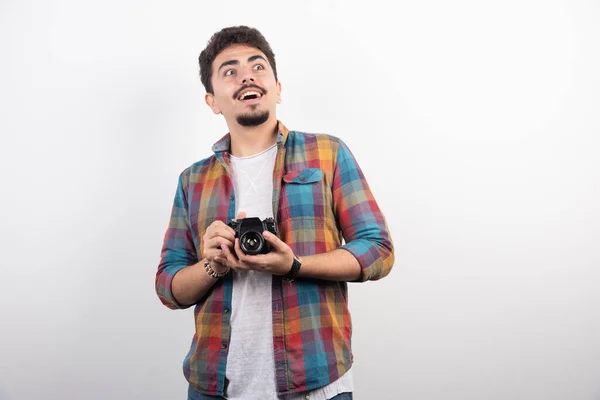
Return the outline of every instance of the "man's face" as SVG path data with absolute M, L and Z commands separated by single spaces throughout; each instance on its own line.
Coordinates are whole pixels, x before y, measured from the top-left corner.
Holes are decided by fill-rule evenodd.
M 211 80 L 213 87 L 214 94 L 206 93 L 206 101 L 216 115 L 221 113 L 229 124 L 234 121 L 243 126 L 256 126 L 262 124 L 271 116 L 275 117 L 276 104 L 280 102 L 281 84 L 275 80 L 274 73 L 265 55 L 259 49 L 246 45 L 233 45 L 220 52 L 213 62 Z

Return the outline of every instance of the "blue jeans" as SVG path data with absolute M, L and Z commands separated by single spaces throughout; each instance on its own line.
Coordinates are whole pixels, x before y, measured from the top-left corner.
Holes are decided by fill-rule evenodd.
M 211 396 L 202 394 L 192 389 L 191 384 L 188 390 L 188 400 L 208 400 L 225 399 L 224 397 L 216 396 Z M 333 397 L 329 400 L 352 400 L 353 398 L 351 391 L 346 393 L 342 393 Z

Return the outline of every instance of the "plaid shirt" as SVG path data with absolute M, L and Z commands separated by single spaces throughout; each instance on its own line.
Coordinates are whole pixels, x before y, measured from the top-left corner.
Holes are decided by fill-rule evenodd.
M 273 208 L 281 239 L 300 257 L 328 252 L 341 247 L 356 256 L 361 268 L 361 281 L 376 280 L 390 273 L 394 260 L 393 246 L 386 222 L 352 153 L 339 138 L 323 134 L 311 134 L 289 131 L 279 122 L 277 154 L 273 176 Z M 300 278 L 291 283 L 283 282 L 280 276 L 272 276 L 272 315 L 276 386 L 279 394 L 295 393 L 316 389 L 335 381 L 350 368 L 353 360 L 351 349 L 351 319 L 347 304 L 347 282 Z M 226 223 L 235 218 L 235 194 L 230 176 L 229 147 L 229 133 L 213 146 L 214 155 L 190 166 L 180 175 L 169 225 L 166 232 L 156 279 L 156 291 L 161 301 L 171 309 L 186 308 L 176 302 L 171 289 L 172 279 L 178 271 L 203 259 L 203 234 L 212 221 L 220 220 Z M 194 312 L 196 331 L 183 366 L 185 378 L 196 390 L 205 394 L 223 396 L 228 345 L 231 333 L 229 320 L 232 301 L 232 278 L 230 273 L 217 282 L 195 306 Z

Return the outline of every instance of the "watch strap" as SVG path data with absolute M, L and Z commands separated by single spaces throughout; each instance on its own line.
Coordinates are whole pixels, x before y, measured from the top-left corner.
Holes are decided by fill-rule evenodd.
M 281 278 L 286 281 L 291 282 L 295 280 L 299 272 L 301 265 L 301 263 L 299 259 L 295 256 L 290 271 Z

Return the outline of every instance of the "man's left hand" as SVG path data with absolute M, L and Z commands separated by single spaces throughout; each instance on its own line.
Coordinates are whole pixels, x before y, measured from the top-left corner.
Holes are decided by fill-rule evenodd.
M 234 248 L 235 254 L 226 246 L 222 247 L 224 259 L 220 255 L 217 262 L 236 270 L 251 270 L 267 272 L 276 275 L 284 275 L 290 271 L 293 262 L 294 256 L 292 249 L 275 235 L 265 230 L 262 235 L 272 248 L 270 252 L 266 254 L 248 255 L 241 250 L 239 238 L 236 238 Z

